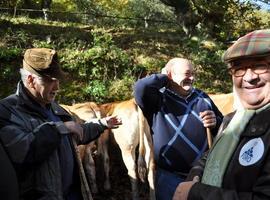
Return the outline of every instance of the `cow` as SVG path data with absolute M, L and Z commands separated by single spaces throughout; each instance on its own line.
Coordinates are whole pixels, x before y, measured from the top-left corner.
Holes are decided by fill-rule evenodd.
M 135 200 L 139 198 L 138 182 L 137 173 L 140 180 L 145 181 L 146 174 L 150 189 L 149 199 L 153 200 L 155 199 L 154 186 L 154 159 L 152 147 L 152 139 L 147 121 L 146 121 L 140 108 L 136 104 L 134 99 L 121 102 L 114 102 L 100 105 L 98 108 L 94 102 L 89 102 L 77 104 L 70 106 L 63 105 L 63 107 L 73 115 L 78 116 L 79 120 L 88 121 L 92 118 L 101 117 L 112 115 L 116 115 L 122 119 L 122 124 L 119 128 L 111 130 L 114 136 L 115 141 L 119 145 L 124 163 L 128 171 L 131 183 L 132 195 L 132 199 Z M 109 175 L 109 160 L 108 147 L 109 133 L 103 133 L 98 141 L 98 152 L 103 152 L 99 154 L 103 156 L 103 168 L 105 172 L 105 178 L 104 189 L 108 190 L 110 188 Z M 95 175 L 95 165 L 91 156 L 92 145 L 82 146 L 82 147 L 87 149 L 83 151 L 83 155 L 88 159 L 83 159 L 86 172 L 90 172 L 88 178 L 91 186 L 92 192 L 97 191 Z M 136 165 L 136 148 L 139 144 L 139 153 Z
M 109 130 L 105 130 L 97 140 L 96 142 L 94 141 L 86 145 L 80 145 L 78 146 L 83 166 L 86 172 L 87 179 L 89 183 L 91 188 L 91 192 L 95 194 L 98 193 L 98 189 L 97 185 L 96 176 L 95 163 L 92 154 L 97 148 L 97 154 L 101 157 L 103 164 L 105 177 L 104 175 L 104 182 L 103 187 L 106 191 L 111 189 L 109 178 L 109 157 L 108 152 Z M 73 116 L 77 122 L 82 123 L 87 122 L 93 120 L 102 118 L 100 110 L 97 104 L 93 102 L 87 102 L 85 103 L 81 103 L 75 104 L 71 106 L 61 104 L 61 106 Z M 97 141 L 97 145 L 95 144 Z
M 149 199 L 153 200 L 155 199 L 154 182 L 154 167 L 155 169 L 152 139 L 149 126 L 146 120 L 143 115 L 142 111 L 136 103 L 134 99 L 131 99 L 126 101 L 109 103 L 100 105 L 101 112 L 106 116 L 111 115 L 116 115 L 122 119 L 122 124 L 119 128 L 111 130 L 113 133 L 114 138 L 120 149 L 124 163 L 128 171 L 131 183 L 132 199 L 135 200 L 139 199 L 138 178 L 144 182 L 147 174 L 147 178 L 150 190 L 149 191 Z M 137 164 L 136 163 L 136 147 L 139 146 L 139 152 Z
M 236 102 L 235 104 L 234 98 L 234 93 L 228 93 L 226 94 L 209 94 L 209 98 L 210 97 L 221 112 L 224 116 L 225 115 L 229 113 L 234 111 L 237 107 L 236 103 L 237 105 L 238 103 Z

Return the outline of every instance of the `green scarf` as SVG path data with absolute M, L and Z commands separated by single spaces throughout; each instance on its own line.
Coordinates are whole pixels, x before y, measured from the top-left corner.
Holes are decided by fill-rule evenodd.
M 235 114 L 225 130 L 223 132 L 221 137 L 216 140 L 208 155 L 202 179 L 202 183 L 214 186 L 221 187 L 222 182 L 224 174 L 228 164 L 231 157 L 234 152 L 239 140 L 241 134 L 244 130 L 246 126 L 255 113 L 257 114 L 264 110 L 270 108 L 270 103 L 256 110 L 251 110 L 245 109 L 237 110 Z
M 241 134 L 244 130 L 249 121 L 255 113 L 255 110 L 251 110 L 241 109 L 242 110 L 237 110 L 235 114 L 225 130 L 223 132 L 221 137 L 215 142 L 208 155 L 202 179 L 202 183 L 214 186 L 220 187 L 222 183 L 223 177 L 229 161 L 238 143 Z

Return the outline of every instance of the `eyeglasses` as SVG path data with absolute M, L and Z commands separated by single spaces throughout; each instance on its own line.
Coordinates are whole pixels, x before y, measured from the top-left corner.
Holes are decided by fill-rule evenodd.
M 243 77 L 246 73 L 247 69 L 249 69 L 254 73 L 258 75 L 261 74 L 266 73 L 269 69 L 269 63 L 258 63 L 260 64 L 255 64 L 248 66 L 243 66 L 237 67 L 239 66 L 233 66 L 230 68 L 229 69 L 229 73 L 235 77 Z

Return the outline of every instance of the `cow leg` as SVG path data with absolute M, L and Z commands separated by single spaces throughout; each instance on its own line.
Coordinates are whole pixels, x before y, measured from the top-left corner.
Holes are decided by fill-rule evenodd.
M 102 159 L 102 164 L 104 171 L 104 186 L 103 184 L 104 189 L 108 191 L 109 190 L 111 189 L 110 179 L 109 175 L 110 165 L 109 154 L 108 150 L 109 140 L 109 135 L 110 131 L 109 130 L 105 130 L 103 134 L 102 134 L 98 140 L 98 154 Z
M 90 185 L 91 192 L 95 194 L 98 193 L 98 189 L 96 179 L 96 171 L 95 164 L 94 160 L 92 156 L 92 148 L 94 144 L 93 142 L 92 142 L 87 145 L 85 150 L 84 161 L 83 160 L 85 170 L 86 172 L 87 178 Z
M 154 200 L 156 199 L 155 194 L 155 188 L 154 183 L 155 175 L 155 171 L 154 167 L 155 169 L 154 163 L 152 164 L 150 164 L 148 174 L 149 190 L 149 200 Z
M 145 133 L 143 138 L 145 142 L 145 148 L 146 152 L 145 156 L 145 160 L 149 162 L 147 162 L 148 174 L 149 194 L 149 200 L 154 200 L 156 199 L 155 194 L 155 167 L 154 154 L 152 137 L 150 131 L 150 129 L 146 121 L 145 120 L 144 128 L 145 126 L 144 133 Z
M 154 183 L 155 179 L 155 166 L 153 150 L 154 149 L 146 148 L 146 151 L 145 160 L 148 160 L 147 166 L 148 170 L 148 176 L 149 192 L 149 200 L 154 200 L 156 199 L 155 194 L 155 187 Z
M 124 149 L 120 147 L 122 152 L 122 157 L 126 167 L 127 168 L 129 177 L 131 182 L 132 196 L 132 200 L 138 200 L 139 198 L 138 181 L 136 173 L 136 169 L 135 154 L 135 147 L 130 147 L 130 149 Z

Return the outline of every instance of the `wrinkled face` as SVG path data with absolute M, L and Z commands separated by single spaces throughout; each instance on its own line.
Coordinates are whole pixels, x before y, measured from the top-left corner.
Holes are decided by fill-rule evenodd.
M 192 89 L 192 85 L 194 80 L 194 73 L 192 65 L 188 62 L 186 61 L 181 62 L 176 63 L 172 66 L 172 70 L 170 75 L 172 80 L 178 85 L 185 91 L 188 92 Z
M 59 89 L 59 80 L 50 78 L 51 77 L 41 77 L 34 75 L 29 75 L 28 79 L 30 87 L 31 87 L 31 92 L 32 94 L 35 98 L 41 105 L 45 105 L 50 103 L 54 101 L 57 93 Z
M 245 59 L 237 61 L 231 63 L 231 67 L 232 79 L 235 87 L 235 91 L 236 91 L 244 108 L 251 109 L 257 109 L 262 107 L 270 102 L 270 77 L 269 62 L 269 58 L 268 61 L 266 57 L 258 59 Z

